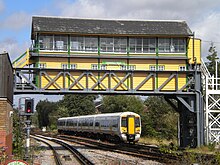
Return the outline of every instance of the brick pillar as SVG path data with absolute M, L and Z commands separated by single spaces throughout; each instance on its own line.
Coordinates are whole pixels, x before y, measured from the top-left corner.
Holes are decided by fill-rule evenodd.
M 12 123 L 13 119 L 11 114 L 13 111 L 12 105 L 8 100 L 7 98 L 0 98 L 0 148 L 4 147 L 3 148 L 5 149 L 5 153 L 6 153 L 9 159 L 11 159 L 12 151 Z

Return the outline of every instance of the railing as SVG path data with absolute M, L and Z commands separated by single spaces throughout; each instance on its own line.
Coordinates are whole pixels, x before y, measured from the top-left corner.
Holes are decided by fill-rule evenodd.
M 78 92 L 91 93 L 102 93 L 141 94 L 160 94 L 165 93 L 169 94 L 174 93 L 184 94 L 188 93 L 192 94 L 193 87 L 195 82 L 194 75 L 193 77 L 194 71 L 147 71 L 143 70 L 130 71 L 108 70 L 87 70 L 57 69 L 35 68 L 15 68 L 15 86 L 14 93 L 18 94 L 19 93 L 74 93 Z M 186 78 L 181 77 L 186 75 L 188 79 L 186 83 Z
M 29 64 L 29 57 L 30 59 L 29 49 L 27 49 L 27 51 L 20 56 L 14 61 L 13 60 L 13 64 L 12 62 L 14 68 L 22 68 L 27 65 Z
M 201 67 L 200 67 L 202 72 L 204 75 L 205 76 L 211 77 L 211 75 L 206 66 L 202 58 L 201 61 Z

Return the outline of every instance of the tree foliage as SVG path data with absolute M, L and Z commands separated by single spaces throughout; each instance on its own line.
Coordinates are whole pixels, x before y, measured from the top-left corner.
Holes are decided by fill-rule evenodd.
M 61 107 L 66 108 L 68 112 L 68 116 L 74 116 L 85 115 L 94 114 L 95 112 L 95 106 L 94 101 L 96 98 L 96 96 L 94 95 L 84 95 L 77 94 L 73 95 L 65 95 L 62 101 L 61 102 Z
M 216 60 L 220 59 L 218 57 L 218 55 L 216 49 L 213 43 L 212 41 L 210 48 L 209 49 L 209 54 L 206 58 L 210 61 L 206 62 L 206 65 L 208 69 L 211 74 L 211 75 L 215 75 L 216 68 Z M 220 63 L 217 64 L 218 66 L 218 76 L 220 76 Z
M 116 96 L 107 96 L 103 97 L 102 105 L 101 110 L 102 113 L 107 113 L 122 112 L 129 111 L 139 113 L 143 111 L 144 107 L 142 100 L 138 97 L 132 96 L 118 95 Z
M 41 101 L 37 103 L 36 110 L 37 112 L 34 114 L 37 116 L 38 122 L 35 121 L 35 123 L 38 123 L 39 128 L 46 127 L 50 128 L 51 129 L 55 129 L 56 127 L 57 119 L 61 117 L 74 116 L 93 114 L 95 113 L 95 108 L 94 99 L 97 98 L 93 95 L 82 95 L 76 94 L 78 95 L 65 95 L 62 100 L 59 101 L 55 103 L 56 102 L 51 102 L 47 100 Z
M 13 150 L 14 158 L 21 159 L 23 159 L 25 149 L 24 148 L 24 134 L 23 129 L 25 126 L 23 122 L 21 122 L 19 114 L 19 110 L 15 109 L 14 108 L 13 115 Z
M 50 126 L 50 122 L 49 117 L 52 113 L 52 112 L 56 111 L 57 107 L 57 104 L 53 102 L 49 102 L 48 100 L 46 100 L 38 102 L 37 107 L 36 105 L 36 109 L 38 117 L 39 128 L 46 127 Z
M 159 97 L 153 96 L 147 98 L 144 103 L 146 105 L 147 109 L 142 115 L 142 124 L 143 134 L 148 136 L 161 138 L 172 139 L 176 137 L 177 135 L 177 127 L 178 117 L 178 113 L 174 111 L 172 107 L 167 103 L 163 97 Z

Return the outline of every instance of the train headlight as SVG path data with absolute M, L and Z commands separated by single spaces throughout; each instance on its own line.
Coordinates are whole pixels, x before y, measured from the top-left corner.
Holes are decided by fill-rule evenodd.
M 127 131 L 127 129 L 125 128 L 121 128 L 121 132 L 124 133 L 128 132 Z
M 135 132 L 138 133 L 140 133 L 140 127 L 137 127 Z

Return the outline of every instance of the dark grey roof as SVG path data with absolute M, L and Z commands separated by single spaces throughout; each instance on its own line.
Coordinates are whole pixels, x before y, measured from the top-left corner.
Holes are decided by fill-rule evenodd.
M 35 32 L 39 32 L 66 33 L 72 33 L 77 34 L 75 33 L 86 34 L 102 34 L 125 35 L 170 35 L 187 36 L 192 35 L 192 33 L 185 21 L 158 21 L 126 20 L 110 20 L 88 19 L 62 18 L 63 17 L 48 17 L 34 16 L 32 19 L 32 39 Z

